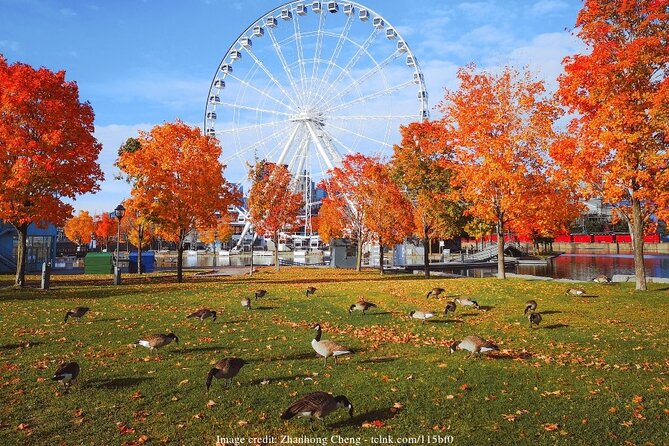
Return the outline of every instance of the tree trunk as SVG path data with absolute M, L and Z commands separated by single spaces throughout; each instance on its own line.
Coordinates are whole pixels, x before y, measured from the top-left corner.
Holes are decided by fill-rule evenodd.
M 253 273 L 254 266 L 253 259 L 254 245 L 253 247 L 254 239 L 254 233 L 251 233 L 251 237 L 250 252 L 251 256 L 250 263 L 250 268 L 249 275 L 251 276 Z
M 183 259 L 184 245 L 185 231 L 181 230 L 178 242 L 177 250 L 178 254 L 177 261 L 177 282 L 182 284 L 183 278 Z
M 430 278 L 429 260 L 429 245 L 430 241 L 428 235 L 428 227 L 424 225 L 423 230 L 423 237 L 424 259 L 424 274 L 425 278 Z
M 144 230 L 143 225 L 138 225 L 138 253 L 137 262 L 138 274 L 142 275 L 142 248 L 143 232 Z
M 279 243 L 279 237 L 278 232 L 276 232 L 273 237 L 275 246 L 274 253 L 275 270 L 278 272 L 279 270 L 280 272 L 279 255 L 279 246 L 278 241 Z
M 634 257 L 636 284 L 636 290 L 641 291 L 646 291 L 647 287 L 644 263 L 644 256 L 643 251 L 644 247 L 643 232 L 643 228 L 644 226 L 641 215 L 641 205 L 638 199 L 632 199 L 632 217 L 628 222 L 629 229 L 631 234 Z
M 356 271 L 359 272 L 361 271 L 362 253 L 362 230 L 359 229 L 358 231 L 356 255 Z
M 500 218 L 497 225 L 497 233 L 498 255 L 498 279 L 505 279 L 506 277 L 505 273 L 504 254 L 504 244 L 503 223 Z
M 380 274 L 384 276 L 384 252 L 382 240 L 383 239 L 379 238 L 379 264 Z
M 27 244 L 27 234 L 28 224 L 25 223 L 18 226 L 14 225 L 18 233 L 17 259 L 16 260 L 16 270 L 15 285 L 21 287 L 25 287 L 25 273 L 26 267 L 25 263 Z

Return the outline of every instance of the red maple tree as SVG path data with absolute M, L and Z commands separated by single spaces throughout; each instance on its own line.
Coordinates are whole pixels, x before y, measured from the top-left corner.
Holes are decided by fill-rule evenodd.
M 18 231 L 18 245 L 16 285 L 23 286 L 25 282 L 25 253 L 28 226 L 32 223 L 43 226 L 49 223 L 61 225 L 72 215 L 73 207 L 61 199 L 75 199 L 77 195 L 99 190 L 99 183 L 104 177 L 97 160 L 102 147 L 94 137 L 94 114 L 90 104 L 79 100 L 78 88 L 75 82 L 65 80 L 65 71 L 55 73 L 45 68 L 35 69 L 28 65 L 20 63 L 10 64 L 0 54 L 0 219 L 12 224 Z
M 618 217 L 628 224 L 633 244 L 637 290 L 647 290 L 643 259 L 644 231 L 654 213 L 659 218 L 669 217 L 669 88 L 669 2 L 665 0 L 586 0 L 576 20 L 576 33 L 587 45 L 589 53 L 570 56 L 564 59 L 565 74 L 559 78 L 559 99 L 575 116 L 568 125 L 568 135 L 556 146 L 551 155 L 580 189 L 584 197 L 596 196 L 614 207 Z

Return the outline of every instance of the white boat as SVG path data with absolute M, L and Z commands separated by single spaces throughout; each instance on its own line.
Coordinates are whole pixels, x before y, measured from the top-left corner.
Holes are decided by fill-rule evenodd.
M 307 251 L 305 250 L 296 250 L 292 252 L 295 257 L 304 257 L 307 255 Z

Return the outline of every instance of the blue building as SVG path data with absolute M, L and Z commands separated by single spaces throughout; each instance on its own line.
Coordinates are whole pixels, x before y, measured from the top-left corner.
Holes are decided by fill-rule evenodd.
M 57 228 L 51 224 L 45 228 L 40 228 L 33 224 L 28 227 L 27 236 L 26 259 L 26 272 L 36 272 L 41 271 L 42 263 L 47 262 L 55 263 L 56 250 Z M 0 274 L 16 273 L 16 264 L 18 241 L 18 234 L 15 228 L 11 224 L 0 222 Z

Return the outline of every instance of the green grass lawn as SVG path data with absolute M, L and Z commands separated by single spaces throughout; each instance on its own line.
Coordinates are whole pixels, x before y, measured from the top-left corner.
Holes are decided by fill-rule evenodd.
M 669 444 L 669 287 L 657 284 L 645 293 L 634 292 L 634 284 L 583 285 L 592 297 L 565 297 L 566 284 L 514 279 L 426 279 L 408 276 L 379 276 L 376 271 L 360 273 L 339 270 L 287 268 L 279 273 L 265 268 L 251 278 L 187 276 L 187 283 L 177 284 L 160 274 L 128 279 L 122 287 L 110 286 L 111 276 L 54 276 L 51 290 L 0 288 L 0 444 L 196 444 L 215 445 L 218 437 L 252 437 L 272 434 L 278 444 L 282 435 L 320 437 L 357 437 L 366 445 L 371 437 L 414 438 L 453 437 L 453 444 Z M 346 395 L 356 409 L 352 419 L 341 409 L 312 431 L 308 419 L 279 420 L 279 416 L 298 396 L 317 390 Z M 315 322 L 323 325 L 323 336 L 353 349 L 352 356 L 324 366 L 310 346 Z M 217 360 L 234 356 L 248 361 L 229 390 L 215 379 L 209 394 L 205 392 L 206 374 Z M 501 350 L 482 359 L 466 359 L 466 351 L 449 355 L 448 344 L 473 333 L 496 342 Z M 449 295 L 472 296 L 484 307 L 484 311 L 458 309 L 454 317 L 443 318 L 444 299 L 426 300 L 425 293 L 434 286 L 444 287 Z M 141 336 L 171 331 L 180 337 L 179 345 L 171 344 L 150 358 L 147 349 L 131 346 Z M 83 371 L 68 395 L 50 378 L 60 363 L 76 359 Z M 530 330 L 522 309 L 527 299 L 536 299 L 544 319 L 538 329 Z M 270 291 L 249 313 L 243 310 L 239 301 L 260 287 Z M 366 315 L 346 313 L 348 306 L 362 296 L 378 305 Z M 203 306 L 219 311 L 216 322 L 186 319 L 187 314 Z M 90 306 L 91 310 L 80 322 L 63 323 L 64 313 L 75 306 Z M 406 317 L 414 309 L 434 310 L 439 316 L 424 324 Z M 311 284 L 319 289 L 314 297 L 306 298 L 304 291 Z

